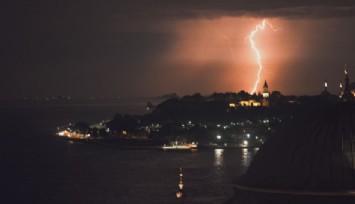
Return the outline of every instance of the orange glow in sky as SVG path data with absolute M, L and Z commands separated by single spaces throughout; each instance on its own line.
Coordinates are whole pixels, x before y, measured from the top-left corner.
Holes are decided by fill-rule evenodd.
M 212 19 L 204 18 L 181 20 L 169 25 L 169 32 L 174 34 L 169 46 L 159 58 L 164 76 L 159 82 L 167 84 L 167 88 L 178 93 L 189 94 L 197 93 L 208 94 L 215 92 L 227 92 L 252 91 L 255 85 L 255 93 L 262 92 L 262 83 L 256 83 L 258 72 L 258 66 L 255 53 L 251 47 L 248 37 L 251 31 L 255 30 L 255 26 L 261 23 L 263 19 L 247 17 L 221 17 Z M 344 43 L 336 43 L 334 36 L 339 34 L 338 27 L 342 28 L 349 27 L 351 21 L 341 21 L 334 19 L 300 19 L 268 18 L 266 22 L 272 23 L 277 28 L 277 32 L 267 24 L 265 30 L 254 35 L 254 41 L 261 54 L 262 70 L 260 74 L 260 81 L 267 80 L 270 91 L 280 91 L 284 94 L 312 94 L 317 93 L 324 88 L 324 78 L 327 78 L 330 91 L 337 91 L 339 82 L 343 78 L 342 72 L 344 62 L 331 57 L 338 52 L 354 49 Z M 319 34 L 319 30 L 327 30 L 321 36 Z M 349 57 L 343 57 L 346 61 Z M 346 31 L 341 33 L 345 35 Z M 341 71 L 333 71 L 340 69 Z
M 263 19 L 263 20 L 260 24 L 256 25 L 255 29 L 252 31 L 251 32 L 248 37 L 250 44 L 251 47 L 255 54 L 257 65 L 258 63 L 258 70 L 256 80 L 252 89 L 250 93 L 253 94 L 257 91 L 258 86 L 260 82 L 260 80 L 261 74 L 263 70 L 262 57 L 260 52 L 259 49 L 258 49 L 254 39 L 255 35 L 260 31 L 265 29 L 266 25 L 269 25 L 271 29 L 272 28 L 273 28 L 271 23 L 270 23 L 265 19 Z
M 186 76 L 189 81 L 193 80 L 197 81 L 202 80 L 212 82 L 203 87 L 198 87 L 193 91 L 205 93 L 211 90 L 220 91 L 231 91 L 236 92 L 242 90 L 248 91 L 255 86 L 255 91 L 260 91 L 262 87 L 257 87 L 256 76 L 260 76 L 261 72 L 255 66 L 256 63 L 254 51 L 250 49 L 249 42 L 244 41 L 246 36 L 252 36 L 250 31 L 255 29 L 255 25 L 260 23 L 260 19 L 249 18 L 223 17 L 224 18 L 212 19 L 188 20 L 180 22 L 176 25 L 176 40 L 165 57 L 166 61 L 180 67 L 184 73 L 189 72 L 188 76 Z M 280 38 L 283 32 L 260 32 L 255 40 L 259 49 L 263 51 L 262 59 L 264 68 L 261 80 L 267 80 L 272 87 L 274 84 L 273 80 L 277 75 L 277 71 L 287 59 L 291 53 L 284 48 L 285 44 L 280 44 L 276 39 Z M 274 19 L 275 24 L 281 25 L 278 19 Z M 193 89 L 193 85 L 189 86 Z

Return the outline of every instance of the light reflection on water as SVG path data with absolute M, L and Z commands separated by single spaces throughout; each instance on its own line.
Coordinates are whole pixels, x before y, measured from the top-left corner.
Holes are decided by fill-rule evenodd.
M 242 149 L 217 149 L 199 150 L 195 152 L 167 152 L 155 150 L 127 150 L 111 147 L 78 143 L 71 144 L 61 138 L 56 137 L 46 134 L 47 130 L 55 130 L 56 126 L 72 121 L 89 121 L 98 118 L 106 118 L 117 112 L 116 108 L 99 107 L 96 109 L 91 108 L 57 107 L 53 108 L 47 107 L 29 108 L 19 113 L 10 113 L 0 114 L 4 121 L 10 121 L 8 133 L 11 137 L 3 138 L 0 144 L 0 159 L 2 166 L 0 170 L 0 175 L 8 175 L 0 182 L 5 186 L 9 186 L 7 196 L 0 199 L 10 199 L 17 203 L 39 203 L 93 204 L 102 203 L 108 204 L 125 203 L 172 203 L 176 202 L 175 194 L 178 188 L 178 174 L 180 166 L 184 168 L 184 189 L 186 193 L 186 203 L 221 203 L 232 196 L 233 192 L 232 181 L 245 172 L 250 161 L 255 153 L 253 149 L 244 153 Z M 10 119 L 4 116 L 13 116 Z
M 179 178 L 178 173 L 181 166 L 184 170 L 184 192 L 186 192 L 186 203 L 222 203 L 233 195 L 232 181 L 245 172 L 256 151 L 252 149 L 219 149 L 203 150 L 195 152 L 168 152 L 153 150 L 123 150 L 115 148 L 77 143 L 69 144 L 63 142 L 49 141 L 42 141 L 45 146 L 51 147 L 51 151 L 44 148 L 29 149 L 33 154 L 21 154 L 21 159 L 16 158 L 7 161 L 8 168 L 15 165 L 22 167 L 15 171 L 11 170 L 12 174 L 21 178 L 17 181 L 28 181 L 19 183 L 9 179 L 5 180 L 5 184 L 19 186 L 18 197 L 22 202 L 24 197 L 34 203 L 54 203 L 57 199 L 62 203 L 72 204 L 121 203 L 172 203 L 176 202 L 175 194 L 178 189 Z M 44 196 L 39 198 L 35 196 L 40 190 Z M 8 147 L 8 152 L 12 153 L 12 149 Z M 27 167 L 26 171 L 19 170 Z M 17 154 L 22 153 L 16 150 Z
M 241 156 L 242 158 L 242 165 L 247 167 L 248 166 L 249 166 L 252 160 L 252 159 L 255 155 L 259 149 L 260 148 L 247 149 L 249 148 L 244 148 L 243 147 Z
M 241 154 L 242 158 L 242 163 L 244 166 L 248 166 L 250 162 L 250 156 L 249 152 L 247 148 L 243 148 L 242 151 L 242 156 Z
M 219 167 L 223 165 L 223 155 L 224 149 L 215 149 L 214 152 L 215 159 L 214 161 L 214 165 L 215 167 Z

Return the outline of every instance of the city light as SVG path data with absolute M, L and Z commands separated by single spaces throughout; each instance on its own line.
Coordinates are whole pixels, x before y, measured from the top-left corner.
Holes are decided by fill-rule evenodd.
M 216 149 L 214 150 L 215 154 L 215 166 L 218 167 L 222 165 L 223 165 L 223 155 L 224 149 Z
M 75 132 L 72 132 L 68 130 L 63 130 L 65 131 L 61 131 L 56 134 L 63 137 L 64 137 L 76 139 L 85 139 L 90 138 L 91 135 L 89 134 L 84 134 L 78 133 L 74 131 Z
M 236 106 L 236 104 L 234 103 L 229 103 L 229 107 L 231 108 L 235 108 Z
M 248 144 L 249 144 L 247 140 L 244 140 L 243 143 L 244 146 L 248 146 Z

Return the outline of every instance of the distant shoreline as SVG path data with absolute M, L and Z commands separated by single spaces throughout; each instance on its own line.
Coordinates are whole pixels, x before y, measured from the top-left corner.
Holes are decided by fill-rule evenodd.
M 164 144 L 156 142 L 149 140 L 138 140 L 114 139 L 80 139 L 64 138 L 70 142 L 74 142 L 86 144 L 100 145 L 104 146 L 117 148 L 124 149 L 130 149 L 134 150 L 141 149 L 161 150 L 166 151 L 184 151 L 179 149 L 175 150 L 163 150 L 162 148 Z M 197 147 L 197 150 L 218 149 L 258 149 L 261 147 L 257 146 L 253 146 L 243 147 L 235 145 L 226 146 L 222 145 L 202 145 Z

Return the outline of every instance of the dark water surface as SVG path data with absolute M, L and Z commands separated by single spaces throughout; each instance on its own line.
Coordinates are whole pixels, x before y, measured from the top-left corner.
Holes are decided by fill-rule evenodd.
M 100 203 L 114 204 L 121 203 L 176 203 L 175 193 L 178 189 L 178 178 L 179 167 L 184 167 L 184 180 L 186 196 L 186 203 L 222 203 L 233 195 L 233 190 L 231 185 L 234 178 L 244 173 L 256 151 L 244 149 L 230 149 L 200 150 L 196 152 L 166 152 L 158 150 L 125 150 L 96 145 L 76 143 L 72 144 L 52 134 L 56 126 L 72 121 L 85 120 L 100 120 L 112 116 L 120 107 L 111 107 L 72 106 L 68 107 L 48 107 L 2 108 L 0 112 L 1 124 L 0 160 L 1 164 L 0 176 L 0 203 L 73 203 L 77 204 Z

